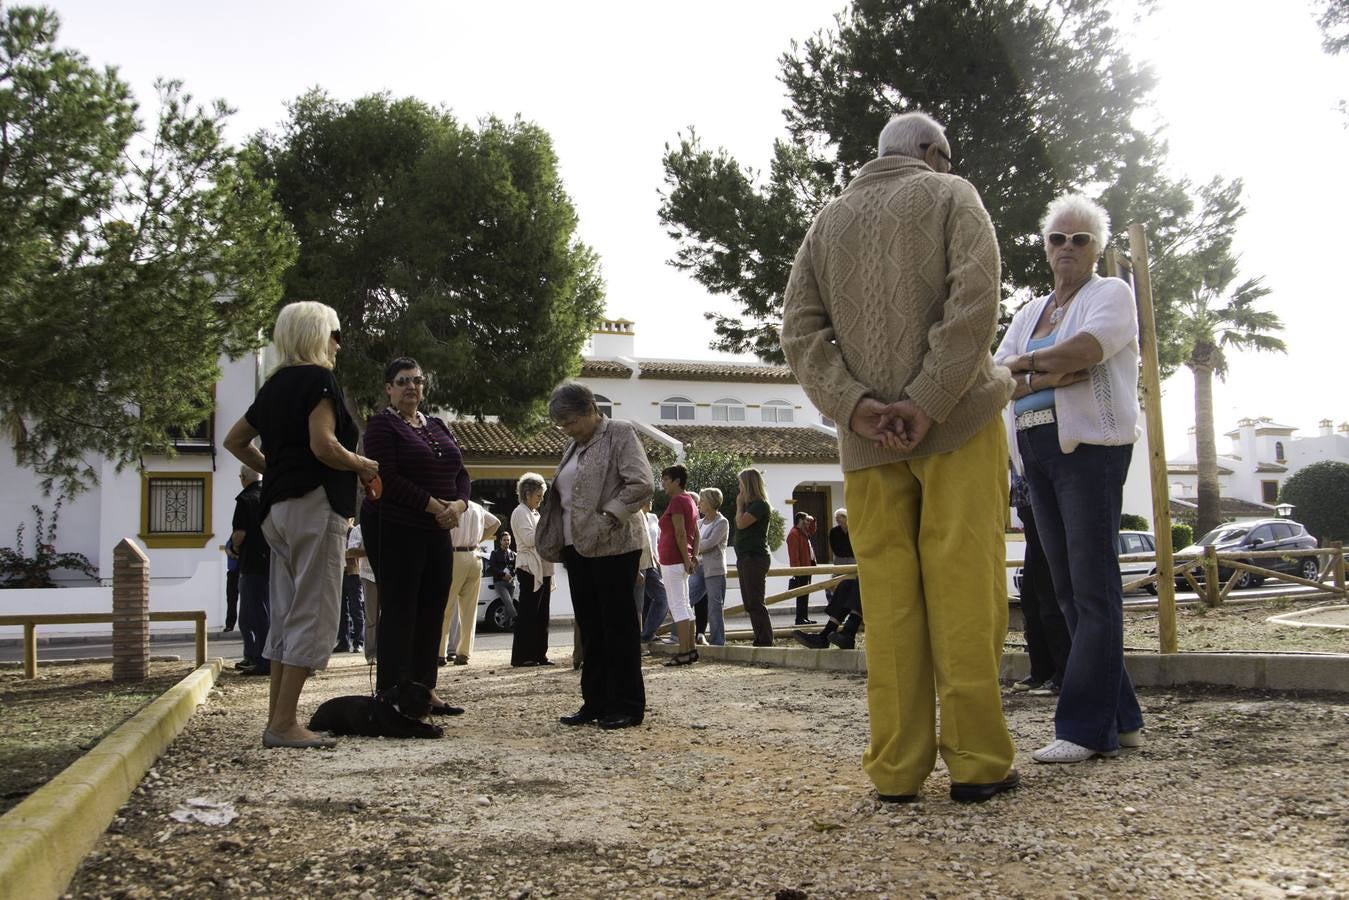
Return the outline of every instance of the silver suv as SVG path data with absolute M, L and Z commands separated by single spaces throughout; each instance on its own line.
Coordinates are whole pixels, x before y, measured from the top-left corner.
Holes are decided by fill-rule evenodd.
M 1242 551 L 1301 550 L 1318 548 L 1318 542 L 1301 524 L 1287 519 L 1264 519 L 1248 522 L 1234 522 L 1221 525 L 1202 537 L 1190 546 L 1178 552 L 1177 556 L 1202 556 L 1206 545 L 1213 545 L 1219 553 L 1236 553 Z M 1294 574 L 1309 580 L 1315 580 L 1321 571 L 1318 557 L 1299 557 L 1262 558 L 1241 561 L 1263 568 Z M 1262 577 L 1245 570 L 1237 570 L 1235 589 L 1256 587 L 1263 581 Z M 1218 571 L 1220 581 L 1226 582 L 1232 577 L 1234 569 L 1220 567 Z M 1203 584 L 1203 566 L 1197 565 L 1189 571 L 1196 581 Z M 1183 577 L 1177 576 L 1177 589 L 1188 590 L 1189 586 Z

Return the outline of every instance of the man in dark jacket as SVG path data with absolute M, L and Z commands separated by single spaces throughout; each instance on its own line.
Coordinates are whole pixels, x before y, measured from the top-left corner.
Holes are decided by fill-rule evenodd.
M 270 675 L 270 666 L 263 653 L 270 622 L 269 581 L 270 549 L 261 531 L 261 475 L 246 467 L 241 467 L 240 478 L 243 489 L 236 497 L 231 543 L 238 555 L 240 605 L 239 624 L 244 643 L 244 660 L 235 666 L 245 675 Z

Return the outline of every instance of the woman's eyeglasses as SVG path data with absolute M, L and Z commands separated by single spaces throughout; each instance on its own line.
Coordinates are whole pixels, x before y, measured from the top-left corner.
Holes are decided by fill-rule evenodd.
M 425 386 L 426 380 L 423 376 L 409 376 L 403 375 L 395 378 L 392 383 L 396 386 L 402 388 L 410 384 L 420 387 Z
M 1095 240 L 1094 234 L 1084 232 L 1077 232 L 1070 235 L 1062 232 L 1053 231 L 1046 235 L 1049 244 L 1054 247 L 1063 247 L 1070 239 L 1074 247 L 1082 248 L 1087 246 Z
M 331 339 L 340 346 L 342 342 L 342 336 L 340 330 L 331 330 L 330 335 Z

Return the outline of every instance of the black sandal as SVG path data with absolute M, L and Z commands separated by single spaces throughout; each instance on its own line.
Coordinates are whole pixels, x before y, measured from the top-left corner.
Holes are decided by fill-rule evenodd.
M 696 649 L 683 653 L 677 653 L 668 661 L 663 665 L 669 667 L 689 665 L 698 661 L 700 657 Z

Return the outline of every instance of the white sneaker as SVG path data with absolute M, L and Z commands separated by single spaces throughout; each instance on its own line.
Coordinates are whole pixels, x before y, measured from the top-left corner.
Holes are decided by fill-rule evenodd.
M 1118 755 L 1119 750 L 1105 751 L 1100 751 L 1085 747 L 1066 740 L 1055 740 L 1048 745 L 1036 751 L 1032 755 L 1033 760 L 1040 763 L 1078 763 L 1097 757 L 1112 758 Z
M 1120 732 L 1118 738 L 1120 747 L 1130 749 L 1142 747 L 1143 740 L 1141 728 L 1126 732 Z

